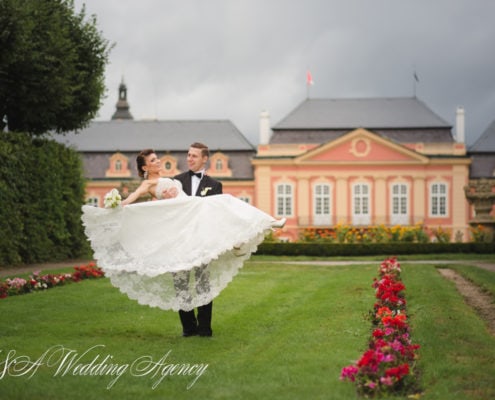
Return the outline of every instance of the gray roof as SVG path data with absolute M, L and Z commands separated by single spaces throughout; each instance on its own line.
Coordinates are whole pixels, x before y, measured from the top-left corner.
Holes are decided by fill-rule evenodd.
M 73 132 L 63 135 L 52 135 L 55 140 L 75 148 L 78 152 L 132 152 L 147 148 L 166 151 L 184 151 L 188 149 L 190 144 L 194 142 L 201 142 L 207 145 L 211 151 L 253 151 L 254 147 L 230 121 L 226 120 L 167 120 L 163 121 L 153 120 L 113 120 L 111 121 L 94 121 L 86 128 L 77 133 Z
M 251 163 L 251 158 L 255 156 L 255 151 L 234 151 L 236 152 L 222 151 L 229 159 L 229 167 L 232 171 L 232 178 L 218 178 L 224 181 L 230 179 L 253 180 L 253 169 Z M 86 152 L 82 155 L 84 167 L 84 176 L 89 179 L 107 179 L 105 176 L 106 171 L 109 167 L 109 157 L 113 154 L 110 152 L 106 153 L 102 152 Z M 167 154 L 177 159 L 177 168 L 181 171 L 185 171 L 188 169 L 187 160 L 187 148 L 181 152 L 171 152 L 155 149 L 159 158 Z M 129 164 L 128 167 L 131 173 L 131 179 L 138 179 L 136 160 L 139 150 L 131 152 L 122 152 L 128 159 Z
M 434 142 L 432 143 L 447 142 L 454 142 L 450 129 L 433 128 L 415 129 L 369 129 L 374 133 L 398 143 Z M 320 144 L 332 141 L 349 132 L 349 129 L 343 130 L 333 130 L 300 130 L 274 131 L 270 139 L 270 144 L 281 143 L 316 143 Z
M 288 115 L 273 127 L 272 130 L 293 129 L 352 129 L 361 127 L 370 129 L 413 128 L 452 128 L 449 124 L 436 114 L 421 101 L 414 97 L 412 98 L 371 98 L 349 99 L 306 99 Z
M 495 153 L 495 119 L 484 132 L 477 140 L 469 149 L 469 152 Z
M 470 178 L 495 178 L 495 153 L 488 155 L 478 153 L 471 156 L 472 161 L 470 167 Z

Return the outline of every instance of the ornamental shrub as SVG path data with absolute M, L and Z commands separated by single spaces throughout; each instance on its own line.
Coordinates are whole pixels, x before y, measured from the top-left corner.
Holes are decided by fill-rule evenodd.
M 84 180 L 82 170 L 82 162 L 77 152 L 47 138 L 32 138 L 28 135 L 9 132 L 0 132 L 0 238 L 0 265 L 9 265 L 64 260 L 89 255 L 89 249 L 80 220 L 82 206 L 84 202 Z

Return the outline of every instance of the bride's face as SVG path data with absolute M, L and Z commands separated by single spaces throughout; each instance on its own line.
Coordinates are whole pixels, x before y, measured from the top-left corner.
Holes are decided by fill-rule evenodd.
M 153 153 L 150 153 L 146 158 L 146 165 L 148 173 L 152 173 L 151 174 L 160 172 L 161 166 L 161 162 L 157 155 Z

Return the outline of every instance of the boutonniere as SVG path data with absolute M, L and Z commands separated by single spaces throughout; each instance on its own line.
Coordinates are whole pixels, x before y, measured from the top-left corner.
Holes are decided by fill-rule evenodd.
M 201 196 L 205 196 L 207 193 L 209 191 L 213 188 L 211 187 L 205 187 L 200 193 Z

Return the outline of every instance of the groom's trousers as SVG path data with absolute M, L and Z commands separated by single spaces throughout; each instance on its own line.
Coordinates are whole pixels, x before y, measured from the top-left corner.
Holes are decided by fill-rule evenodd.
M 197 317 L 194 309 L 190 311 L 179 310 L 179 314 L 183 329 L 183 334 L 187 336 L 198 334 L 201 336 L 211 336 L 212 334 L 211 326 L 212 310 L 212 302 L 197 308 Z

